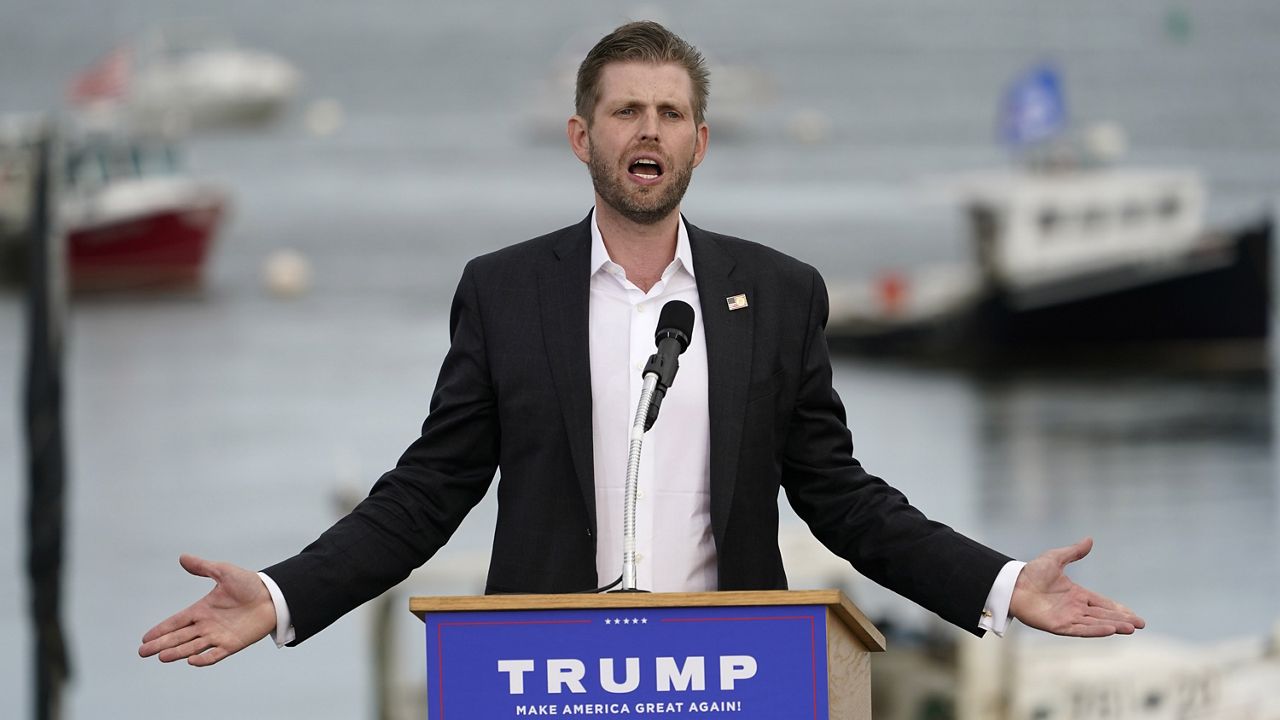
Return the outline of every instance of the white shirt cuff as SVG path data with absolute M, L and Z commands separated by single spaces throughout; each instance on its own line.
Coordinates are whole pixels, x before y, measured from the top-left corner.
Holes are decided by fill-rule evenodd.
M 272 639 L 276 644 L 278 648 L 283 647 L 295 639 L 296 634 L 291 622 L 291 615 L 286 601 L 278 585 L 268 576 L 262 572 L 258 572 L 259 577 L 266 587 L 271 597 L 274 606 L 276 617 L 276 625 L 271 634 Z
M 1018 576 L 1027 563 L 1018 561 L 1009 561 L 998 574 L 988 595 L 979 623 L 980 628 L 993 632 L 1000 637 L 1004 636 L 1010 621 L 1009 612 L 1012 596 Z

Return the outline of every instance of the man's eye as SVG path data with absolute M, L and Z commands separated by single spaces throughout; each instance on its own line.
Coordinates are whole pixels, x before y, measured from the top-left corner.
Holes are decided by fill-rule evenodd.
M 625 108 L 619 110 L 617 114 L 623 116 L 629 116 L 634 114 L 634 110 L 630 108 Z
M 664 114 L 668 119 L 677 120 L 681 118 L 680 113 L 675 111 L 668 111 Z

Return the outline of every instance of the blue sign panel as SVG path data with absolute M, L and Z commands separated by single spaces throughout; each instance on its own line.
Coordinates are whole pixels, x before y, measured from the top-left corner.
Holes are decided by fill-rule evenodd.
M 761 607 L 441 613 L 429 614 L 426 623 L 429 720 L 506 720 L 529 717 L 730 718 L 737 720 L 824 720 L 828 717 L 825 616 L 824 606 L 773 606 Z

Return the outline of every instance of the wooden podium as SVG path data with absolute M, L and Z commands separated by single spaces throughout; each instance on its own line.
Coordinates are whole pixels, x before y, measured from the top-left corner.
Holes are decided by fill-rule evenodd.
M 885 650 L 884 636 L 839 590 L 691 593 L 642 593 L 412 597 L 409 609 L 426 623 L 428 715 L 429 720 L 500 720 L 548 715 L 646 718 L 662 716 L 755 719 L 871 720 L 870 653 Z

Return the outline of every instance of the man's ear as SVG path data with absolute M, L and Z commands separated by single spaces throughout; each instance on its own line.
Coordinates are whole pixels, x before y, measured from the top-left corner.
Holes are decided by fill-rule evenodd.
M 567 136 L 571 147 L 575 155 L 585 164 L 590 164 L 590 139 L 586 120 L 578 115 L 574 115 L 567 121 Z
M 704 122 L 698 125 L 696 133 L 695 148 L 693 167 L 697 167 L 702 161 L 708 149 L 709 135 L 709 126 Z

